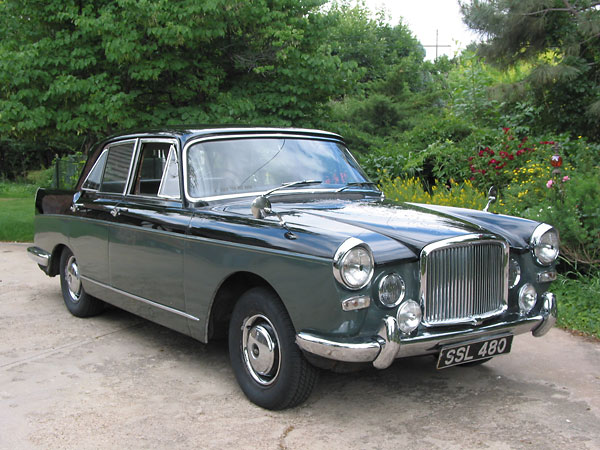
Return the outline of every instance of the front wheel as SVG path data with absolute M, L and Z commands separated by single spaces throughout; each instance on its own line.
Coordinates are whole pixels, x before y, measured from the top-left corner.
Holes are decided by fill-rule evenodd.
M 79 266 L 75 257 L 69 249 L 65 248 L 62 252 L 60 262 L 60 274 L 61 288 L 65 304 L 70 313 L 78 317 L 88 317 L 99 314 L 104 308 L 104 303 L 100 300 L 93 297 L 86 293 L 82 285 Z
M 295 342 L 295 332 L 288 314 L 280 300 L 273 292 L 263 288 L 253 288 L 242 295 L 233 311 L 229 327 L 229 348 L 231 364 L 238 383 L 247 397 L 254 403 L 266 409 L 279 410 L 293 407 L 305 401 L 310 394 L 317 380 L 319 370 L 309 364 Z

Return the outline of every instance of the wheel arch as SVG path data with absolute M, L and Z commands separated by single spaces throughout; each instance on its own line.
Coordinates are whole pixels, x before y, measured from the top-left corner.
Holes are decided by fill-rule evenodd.
M 229 275 L 221 284 L 217 290 L 212 302 L 209 313 L 209 321 L 207 329 L 207 340 L 220 339 L 227 337 L 227 332 L 232 311 L 236 303 L 244 292 L 256 287 L 263 287 L 273 292 L 277 297 L 281 299 L 279 295 L 270 283 L 260 276 L 250 272 L 241 271 Z
M 50 263 L 47 269 L 47 274 L 52 277 L 57 276 L 60 272 L 60 263 L 61 255 L 64 249 L 68 248 L 67 245 L 61 243 L 61 244 L 56 245 L 52 251 L 50 259 Z

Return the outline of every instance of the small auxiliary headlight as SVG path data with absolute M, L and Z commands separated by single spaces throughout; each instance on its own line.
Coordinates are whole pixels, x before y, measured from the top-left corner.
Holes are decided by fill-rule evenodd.
M 415 330 L 419 325 L 421 321 L 422 316 L 422 312 L 420 307 L 418 303 L 412 300 L 407 300 L 402 303 L 398 309 L 397 316 L 398 327 L 403 333 L 408 334 Z
M 533 285 L 529 283 L 523 285 L 519 291 L 518 302 L 519 300 L 519 307 L 522 313 L 525 314 L 529 313 L 533 308 L 537 300 L 537 293 Z
M 383 306 L 390 307 L 395 307 L 404 299 L 405 291 L 405 283 L 401 276 L 396 273 L 391 273 L 384 276 L 379 283 L 378 297 Z

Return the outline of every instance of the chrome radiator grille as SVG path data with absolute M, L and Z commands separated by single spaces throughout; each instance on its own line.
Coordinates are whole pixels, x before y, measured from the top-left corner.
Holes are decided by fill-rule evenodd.
M 421 255 L 421 300 L 423 308 L 423 323 L 428 326 L 467 323 L 474 323 L 501 313 L 507 308 L 508 284 L 508 246 L 504 241 L 480 235 L 470 235 L 463 237 L 450 239 L 432 244 L 424 248 Z

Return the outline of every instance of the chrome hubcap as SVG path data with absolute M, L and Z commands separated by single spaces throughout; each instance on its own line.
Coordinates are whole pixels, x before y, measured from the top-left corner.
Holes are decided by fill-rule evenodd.
M 71 256 L 67 262 L 65 274 L 65 278 L 70 296 L 72 301 L 76 303 L 79 301 L 81 293 L 81 282 L 77 262 L 74 256 Z
M 254 380 L 263 385 L 269 385 L 276 379 L 280 366 L 280 347 L 277 334 L 272 324 L 265 316 L 259 314 L 245 319 L 242 328 L 242 350 L 245 366 Z

